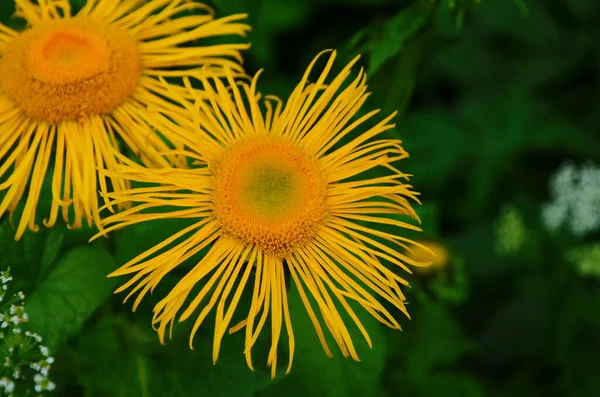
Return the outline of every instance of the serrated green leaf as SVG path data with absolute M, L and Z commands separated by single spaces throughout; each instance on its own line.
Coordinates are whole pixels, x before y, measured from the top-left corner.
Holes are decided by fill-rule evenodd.
M 71 336 L 75 335 L 90 316 L 111 294 L 116 282 L 114 279 L 108 279 L 106 275 L 116 268 L 116 264 L 108 252 L 97 244 L 73 249 L 60 259 L 48 276 L 27 299 L 26 309 L 29 314 L 29 328 L 43 336 L 47 345 L 54 349 Z

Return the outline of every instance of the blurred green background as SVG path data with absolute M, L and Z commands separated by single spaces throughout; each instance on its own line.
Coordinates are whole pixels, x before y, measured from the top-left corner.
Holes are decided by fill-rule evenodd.
M 247 11 L 253 30 L 245 64 L 250 75 L 264 67 L 259 86 L 262 92 L 283 97 L 290 93 L 312 58 L 323 49 L 336 48 L 339 52 L 338 68 L 360 52 L 372 93 L 366 108 L 382 108 L 386 114 L 398 109 L 397 128 L 390 133 L 402 140 L 411 157 L 397 165 L 413 175 L 412 184 L 421 192 L 423 233 L 413 237 L 438 243 L 448 251 L 448 259 L 428 271 L 407 276 L 413 286 L 406 291 L 412 320 L 400 318 L 404 332 L 392 331 L 365 317 L 374 346 L 371 350 L 355 335 L 361 363 L 344 360 L 336 350 L 332 359 L 326 357 L 308 318 L 302 316 L 297 297 L 289 304 L 299 310 L 294 326 L 297 344 L 292 374 L 270 380 L 265 366 L 269 335 L 265 335 L 255 354 L 255 373 L 247 369 L 243 357 L 243 334 L 226 337 L 217 366 L 211 360 L 212 328 L 208 322 L 195 340 L 196 351 L 188 350 L 186 325 L 176 327 L 174 340 L 161 347 L 150 325 L 152 306 L 181 275 L 171 275 L 135 314 L 111 292 L 121 280 L 105 279 L 106 273 L 181 228 L 179 220 L 131 226 L 110 240 L 86 244 L 93 230 L 68 231 L 63 227 L 28 234 L 15 244 L 7 218 L 0 224 L 0 269 L 12 266 L 14 288 L 26 292 L 29 328 L 43 335 L 55 359 L 50 375 L 60 396 L 439 396 L 600 396 L 600 242 L 600 181 L 594 172 L 600 159 L 600 2 L 596 0 L 223 0 L 210 2 L 220 16 Z M 11 0 L 0 4 L 1 21 L 9 21 L 14 8 Z M 588 206 L 577 213 L 563 208 L 585 202 Z M 580 222 L 591 224 L 583 233 L 576 227 Z M 559 228 L 562 204 L 566 225 Z M 284 344 L 279 362 L 286 365 Z

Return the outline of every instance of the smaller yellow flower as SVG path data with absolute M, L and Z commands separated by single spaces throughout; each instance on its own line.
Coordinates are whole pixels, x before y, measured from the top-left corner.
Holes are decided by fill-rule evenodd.
M 446 246 L 437 241 L 429 240 L 419 241 L 420 246 L 416 246 L 411 249 L 412 253 L 411 257 L 418 262 L 423 263 L 430 263 L 430 266 L 423 266 L 415 267 L 415 273 L 426 275 L 435 272 L 443 271 L 447 266 L 451 259 L 450 253 Z

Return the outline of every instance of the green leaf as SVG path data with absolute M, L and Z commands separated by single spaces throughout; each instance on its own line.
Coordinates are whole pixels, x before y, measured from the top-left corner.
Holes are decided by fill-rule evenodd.
M 0 224 L 0 258 L 0 268 L 4 269 L 10 266 L 13 270 L 15 276 L 15 288 L 27 290 L 31 287 L 35 280 L 39 279 L 40 274 L 39 269 L 39 264 L 48 230 L 42 227 L 38 233 L 28 231 L 23 235 L 22 239 L 18 242 L 14 240 L 15 230 L 10 224 L 7 216 Z
M 120 397 L 137 396 L 148 397 L 155 394 L 150 392 L 158 387 L 163 378 L 159 373 L 158 368 L 154 366 L 134 334 L 145 331 L 136 329 L 135 325 L 123 322 L 120 318 L 104 316 L 94 327 L 83 332 L 79 337 L 75 346 L 74 357 L 75 368 L 74 375 L 86 391 L 86 395 L 95 396 L 109 396 Z M 152 342 L 158 344 L 157 340 L 153 337 Z
M 478 165 L 469 175 L 471 188 L 466 211 L 476 215 L 485 207 L 496 190 L 500 179 L 507 171 L 506 163 L 510 164 L 517 156 L 526 151 L 566 150 L 593 158 L 600 155 L 600 144 L 547 108 L 539 104 L 532 96 L 521 91 L 510 91 L 501 96 L 483 97 L 474 97 L 463 105 L 461 124 L 470 126 L 476 142 L 474 156 Z
M 97 244 L 73 249 L 60 259 L 50 274 L 27 299 L 26 308 L 30 318 L 29 328 L 44 336 L 47 345 L 54 349 L 67 339 L 77 333 L 84 323 L 105 300 L 110 296 L 116 282 L 114 279 L 109 279 L 105 276 L 116 268 L 114 261 L 107 251 Z
M 584 157 L 595 158 L 600 154 L 600 144 L 584 131 L 580 130 L 524 91 L 512 89 L 499 95 L 473 96 L 467 99 L 455 114 L 435 110 L 415 114 L 399 121 L 398 131 L 406 131 L 406 149 L 412 155 L 405 171 L 415 175 L 414 186 L 428 186 L 431 190 L 448 188 L 449 181 L 468 181 L 463 190 L 452 187 L 452 195 L 446 199 L 458 201 L 456 208 L 466 219 L 474 219 L 482 215 L 495 194 L 502 178 L 516 171 L 506 164 L 516 164 L 532 151 L 564 151 Z
M 44 277 L 49 270 L 51 266 L 55 261 L 58 257 L 63 246 L 64 238 L 64 231 L 59 228 L 52 228 L 48 233 L 44 246 L 41 259 L 39 273 L 40 278 Z
M 81 334 L 77 341 L 75 355 L 75 365 L 77 369 L 74 374 L 85 389 L 86 395 L 124 397 L 134 396 L 151 397 L 194 397 L 198 396 L 249 397 L 254 395 L 254 382 L 255 374 L 247 368 L 243 355 L 244 343 L 244 332 L 227 337 L 222 346 L 220 357 L 214 366 L 212 360 L 212 334 L 206 331 L 196 341 L 196 350 L 190 350 L 188 346 L 188 337 L 191 324 L 185 327 L 176 327 L 176 335 L 164 346 L 160 345 L 154 331 L 146 321 L 142 321 L 142 325 L 128 321 L 121 317 L 104 316 L 93 328 Z
M 26 231 L 22 238 L 23 259 L 29 264 L 33 264 L 36 265 L 40 262 L 44 246 L 47 233 L 47 230 L 40 228 L 39 232 Z M 20 242 L 19 242 L 13 244 L 19 245 L 22 243 Z
M 524 16 L 523 9 L 512 2 L 500 1 L 482 1 L 480 5 L 474 7 L 471 22 L 464 30 L 465 37 L 462 43 L 436 55 L 436 59 L 440 62 L 440 71 L 447 75 L 449 73 L 473 90 L 485 93 L 510 86 L 519 87 L 532 87 L 554 79 L 560 74 L 566 72 L 586 52 L 586 47 L 579 44 L 580 38 L 562 27 L 549 15 L 543 2 L 527 2 L 528 13 Z M 439 27 L 441 21 L 436 21 Z
M 110 237 L 116 241 L 115 259 L 120 266 L 173 235 L 183 229 L 198 221 L 194 219 L 160 219 L 158 220 L 153 220 L 136 224 L 119 231 Z
M 474 346 L 470 341 L 466 339 L 459 325 L 442 304 L 432 301 L 421 303 L 417 311 L 411 311 L 412 321 L 406 326 L 404 334 L 394 334 L 399 339 L 398 348 L 405 357 L 407 367 L 413 377 L 420 377 L 427 378 L 431 372 L 438 367 L 452 364 L 467 353 L 473 350 Z
M 194 341 L 195 350 L 190 350 L 188 344 L 188 337 L 191 326 L 191 321 L 184 331 L 167 344 L 159 361 L 165 363 L 173 363 L 160 371 L 165 378 L 163 393 L 153 394 L 157 396 L 168 395 L 191 397 L 197 396 L 250 397 L 254 395 L 254 383 L 255 375 L 247 366 L 243 355 L 245 338 L 244 331 L 224 337 L 218 360 L 213 366 L 212 357 L 213 328 L 205 328 L 205 333 Z M 258 362 L 254 364 L 258 366 L 263 364 Z M 198 376 L 199 372 L 203 376 Z M 176 395 L 172 392 L 176 390 Z
M 304 395 L 309 396 L 375 396 L 379 387 L 380 377 L 384 367 L 386 355 L 386 346 L 381 324 L 358 305 L 354 305 L 350 302 L 351 306 L 369 334 L 374 348 L 369 347 L 358 329 L 341 307 L 338 308 L 351 336 L 361 362 L 355 362 L 350 358 L 344 358 L 332 337 L 327 334 L 326 338 L 329 346 L 334 356 L 330 358 L 325 354 L 313 325 L 300 298 L 297 288 L 293 285 L 288 292 L 289 306 L 294 332 L 296 346 L 292 371 L 290 375 L 291 381 L 304 389 Z M 317 305 L 312 301 L 313 309 L 317 310 Z M 321 321 L 324 332 L 328 332 L 325 326 Z
M 374 75 L 384 64 L 402 51 L 407 40 L 415 36 L 424 25 L 433 7 L 433 3 L 426 0 L 422 0 L 414 3 L 376 27 L 368 27 L 356 33 L 354 37 L 349 40 L 348 47 L 359 53 L 369 53 L 369 65 L 367 71 L 369 75 Z
M 444 112 L 440 111 L 427 111 L 429 112 L 414 113 L 410 116 L 398 120 L 397 130 L 401 132 L 400 136 L 405 142 L 405 147 L 411 157 L 406 163 L 406 172 L 415 175 L 410 179 L 417 187 L 425 185 L 435 187 L 443 185 L 450 176 L 464 163 L 465 155 L 473 150 L 473 144 L 465 133 L 461 130 L 461 126 L 454 119 Z
M 3 244 L 0 244 L 0 267 L 3 270 L 8 267 L 19 263 L 20 248 L 14 241 L 14 231 L 11 227 L 9 223 L 7 217 L 0 222 L 0 240 Z
M 403 115 L 407 108 L 413 95 L 416 84 L 417 71 L 428 36 L 422 35 L 408 42 L 399 57 L 399 59 L 396 63 L 389 86 L 387 90 L 387 97 L 384 108 L 384 113 L 390 113 L 397 110 L 399 115 Z

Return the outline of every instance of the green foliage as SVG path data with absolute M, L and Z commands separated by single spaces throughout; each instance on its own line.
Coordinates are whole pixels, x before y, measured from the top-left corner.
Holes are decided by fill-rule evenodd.
M 296 349 L 292 373 L 285 382 L 296 383 L 295 388 L 299 389 L 300 395 L 309 396 L 319 396 L 326 395 L 334 397 L 345 396 L 377 396 L 377 387 L 385 363 L 386 353 L 386 346 L 384 334 L 380 324 L 358 305 L 351 305 L 363 325 L 368 330 L 372 345 L 371 349 L 356 326 L 342 307 L 338 308 L 353 340 L 360 362 L 356 362 L 349 358 L 344 358 L 330 335 L 326 335 L 326 341 L 333 354 L 332 359 L 326 356 L 313 325 L 303 305 L 296 288 L 291 288 L 289 294 L 289 305 L 293 323 Z M 315 301 L 310 302 L 316 308 Z
M 403 367 L 397 366 L 388 374 L 386 381 L 390 390 L 402 390 L 409 395 L 422 396 L 433 396 L 441 393 L 451 396 L 484 396 L 481 384 L 473 377 L 465 373 L 461 373 L 451 368 L 455 362 L 470 352 L 474 351 L 475 346 L 465 336 L 460 326 L 444 306 L 439 303 L 425 299 L 416 308 L 412 308 L 413 314 L 419 320 L 402 334 L 389 334 L 393 339 L 393 355 L 406 363 Z
M 542 206 L 550 196 L 548 180 L 556 168 L 568 159 L 579 165 L 587 160 L 599 162 L 600 81 L 598 77 L 600 4 L 597 0 L 308 0 L 212 0 L 217 16 L 248 12 L 252 46 L 244 58 L 248 74 L 265 69 L 258 86 L 264 94 L 289 95 L 311 59 L 323 49 L 336 48 L 340 59 L 334 69 L 360 54 L 359 66 L 366 70 L 371 94 L 366 106 L 383 109 L 374 122 L 397 110 L 396 127 L 384 137 L 401 139 L 411 158 L 398 163 L 399 170 L 415 175 L 410 179 L 424 205 L 416 207 L 425 232 L 406 232 L 406 238 L 441 241 L 452 256 L 445 267 L 427 275 L 398 273 L 412 284 L 405 289 L 411 321 L 394 311 L 404 331 L 388 330 L 356 304 L 352 306 L 371 337 L 371 349 L 349 317 L 344 317 L 361 361 L 344 358 L 330 335 L 326 338 L 334 357 L 327 357 L 292 281 L 288 294 L 295 341 L 294 366 L 286 376 L 288 337 L 282 334 L 276 378 L 272 381 L 266 363 L 271 340 L 269 321 L 254 348 L 254 373 L 245 366 L 244 331 L 225 336 L 218 362 L 212 364 L 213 320 L 210 316 L 197 334 L 192 351 L 188 346 L 190 323 L 176 323 L 173 338 L 162 347 L 151 325 L 153 307 L 206 252 L 202 251 L 165 277 L 154 292 L 145 297 L 135 314 L 111 293 L 128 278 L 105 278 L 108 273 L 189 224 L 193 220 L 169 220 L 140 223 L 89 244 L 95 228 L 69 230 L 64 224 L 27 234 L 17 243 L 9 219 L 0 219 L 0 269 L 11 268 L 14 288 L 26 294 L 27 328 L 42 335 L 56 359 L 51 372 L 57 388 L 54 395 L 135 397 L 174 396 L 419 396 L 591 396 L 600 394 L 600 319 L 595 314 L 600 303 L 597 232 L 582 238 L 547 231 L 540 219 Z M 24 27 L 15 17 L 13 0 L 0 3 L 0 19 L 10 27 Z M 46 215 L 51 195 L 47 178 L 40 201 L 40 216 Z M 246 291 L 237 314 L 242 319 L 251 291 Z M 85 0 L 71 0 L 74 9 L 81 7 Z
M 382 66 L 386 62 L 401 52 L 405 47 L 408 40 L 415 37 L 424 26 L 433 7 L 433 2 L 425 0 L 423 1 L 418 1 L 391 17 L 385 20 L 383 23 L 360 30 L 348 43 L 351 48 L 358 53 L 362 53 L 369 54 L 369 65 L 366 72 L 370 75 L 375 74 Z
M 106 300 L 110 295 L 116 283 L 114 279 L 107 279 L 106 275 L 116 267 L 114 261 L 109 253 L 98 244 L 74 248 L 64 255 L 56 264 L 45 280 L 35 289 L 28 299 L 26 308 L 31 318 L 29 325 L 31 329 L 43 335 L 51 348 L 56 348 L 67 339 L 77 334 L 86 321 Z
M 582 276 L 593 277 L 600 277 L 600 246 L 597 242 L 596 244 L 575 247 L 567 252 L 567 260 L 575 266 L 577 270 Z
M 527 231 L 522 218 L 518 210 L 512 206 L 508 206 L 503 211 L 497 225 L 497 238 L 496 251 L 500 254 L 517 254 L 527 239 Z
M 242 356 L 243 346 L 243 333 L 230 338 L 223 345 L 222 356 L 217 365 L 212 365 L 211 350 L 203 345 L 210 345 L 210 339 L 201 341 L 203 347 L 197 351 L 191 352 L 187 346 L 187 334 L 179 333 L 176 340 L 161 347 L 154 334 L 145 321 L 139 324 L 130 321 L 121 316 L 104 316 L 91 328 L 84 332 L 78 340 L 77 350 L 89 352 L 86 356 L 77 356 L 74 364 L 77 370 L 73 374 L 85 388 L 87 395 L 132 396 L 160 396 L 165 395 L 187 397 L 202 395 L 250 396 L 254 394 L 254 382 L 255 374 L 248 370 Z

